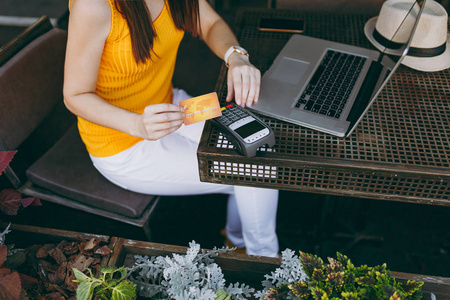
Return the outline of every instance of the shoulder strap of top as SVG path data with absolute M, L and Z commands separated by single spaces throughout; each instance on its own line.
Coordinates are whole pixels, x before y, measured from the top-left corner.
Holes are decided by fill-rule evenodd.
M 121 20 L 124 21 L 122 14 L 118 11 L 115 4 L 115 0 L 108 0 L 109 4 L 110 4 L 111 14 L 111 27 L 108 39 L 114 40 L 118 38 L 120 34 L 120 30 L 119 29 Z

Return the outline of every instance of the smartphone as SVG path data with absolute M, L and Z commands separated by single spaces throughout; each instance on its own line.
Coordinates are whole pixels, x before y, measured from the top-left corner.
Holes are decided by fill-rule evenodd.
M 283 32 L 300 33 L 304 32 L 305 28 L 305 24 L 304 20 L 300 19 L 268 18 L 260 18 L 258 24 L 258 30 L 264 31 L 277 32 Z

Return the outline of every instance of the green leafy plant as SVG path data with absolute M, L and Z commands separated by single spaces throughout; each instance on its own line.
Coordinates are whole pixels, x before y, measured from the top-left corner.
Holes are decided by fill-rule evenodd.
M 416 281 L 409 281 L 405 284 L 396 281 L 391 275 L 385 264 L 373 267 L 369 267 L 365 264 L 356 268 L 348 257 L 338 252 L 336 259 L 328 258 L 328 263 L 324 263 L 322 259 L 315 255 L 300 252 L 300 259 L 303 270 L 309 279 L 288 283 L 280 283 L 275 287 L 271 288 L 265 292 L 263 299 L 305 299 L 332 300 L 343 299 L 347 300 L 366 299 L 409 300 L 421 299 L 422 295 L 421 289 L 424 282 Z
M 126 278 L 127 276 L 128 269 L 123 266 L 119 268 L 113 266 L 101 268 L 99 278 L 97 278 L 93 275 L 90 269 L 87 269 L 89 273 L 89 276 L 74 267 L 73 269 L 76 279 L 74 282 L 79 282 L 79 284 L 76 293 L 77 300 L 91 300 L 92 298 L 106 300 L 127 300 L 136 298 L 136 288 L 135 284 Z

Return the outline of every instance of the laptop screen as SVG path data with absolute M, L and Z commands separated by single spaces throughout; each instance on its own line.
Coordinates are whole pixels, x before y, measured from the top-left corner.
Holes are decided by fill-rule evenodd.
M 403 59 L 408 53 L 410 49 L 411 43 L 421 15 L 425 7 L 426 0 L 421 1 L 417 1 L 409 3 L 403 3 L 400 5 L 408 5 L 404 9 L 405 13 L 405 17 L 400 20 L 399 24 L 393 35 L 392 39 L 388 40 L 380 56 L 377 63 L 384 66 L 388 69 L 384 78 L 378 85 L 371 97 L 371 98 L 364 110 L 359 114 L 357 119 L 352 121 L 353 125 L 348 129 L 347 136 L 351 134 L 355 129 L 380 93 L 401 63 Z M 392 56 L 397 56 L 398 60 L 394 63 L 391 59 Z M 387 43 L 390 41 L 397 41 L 395 42 Z M 389 45 L 392 48 L 388 48 Z
M 397 24 L 389 24 L 394 28 L 398 28 L 393 30 L 392 36 L 388 37 L 382 36 L 375 27 L 373 34 L 375 39 L 384 50 L 381 51 L 383 55 L 391 55 L 398 56 L 401 58 L 405 56 L 409 53 L 411 44 L 420 16 L 425 8 L 426 0 L 421 1 L 409 2 L 400 2 L 393 5 L 400 6 L 398 11 L 404 13 L 404 18 L 401 17 L 396 20 Z

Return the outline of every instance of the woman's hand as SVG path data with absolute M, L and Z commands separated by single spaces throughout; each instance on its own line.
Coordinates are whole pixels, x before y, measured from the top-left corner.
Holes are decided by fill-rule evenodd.
M 145 108 L 144 113 L 138 116 L 136 126 L 140 137 L 149 140 L 157 140 L 177 130 L 183 123 L 183 112 L 184 110 L 182 106 L 166 103 L 150 105 Z
M 228 102 L 232 100 L 234 95 L 235 103 L 243 107 L 247 106 L 249 107 L 258 101 L 260 89 L 261 75 L 259 70 L 249 62 L 249 57 L 235 53 L 234 53 L 229 57 L 228 62 L 229 66 L 227 83 L 228 85 L 228 92 L 226 100 Z

